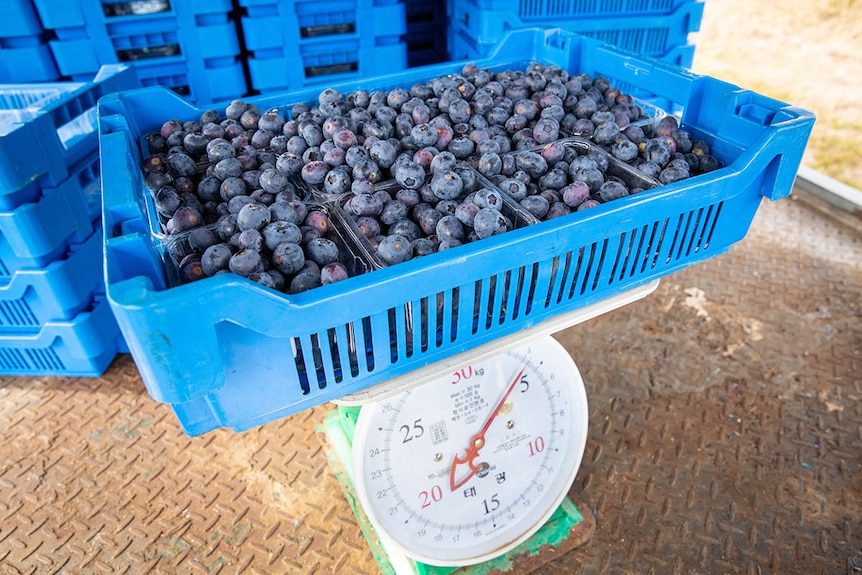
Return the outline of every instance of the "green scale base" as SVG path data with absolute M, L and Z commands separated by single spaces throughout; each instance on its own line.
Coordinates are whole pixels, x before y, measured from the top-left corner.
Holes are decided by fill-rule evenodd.
M 399 554 L 391 553 L 387 550 L 359 504 L 355 491 L 352 473 L 352 438 L 360 407 L 340 407 L 327 413 L 317 431 L 324 436 L 324 446 L 330 464 L 340 484 L 383 575 L 483 575 L 498 574 L 525 575 L 571 550 L 590 541 L 595 529 L 595 520 L 591 514 L 584 516 L 570 498 L 566 497 L 547 522 L 530 538 L 509 552 L 494 559 L 475 565 L 460 567 L 440 567 L 420 563 Z

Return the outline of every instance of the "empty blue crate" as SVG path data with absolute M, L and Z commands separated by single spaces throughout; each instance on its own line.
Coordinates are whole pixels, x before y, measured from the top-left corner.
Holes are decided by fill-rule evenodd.
M 80 244 L 72 246 L 69 253 L 64 258 L 53 261 L 42 268 L 25 268 L 0 279 L 0 334 L 17 333 L 39 329 L 45 323 L 56 320 L 68 320 L 88 307 L 97 293 L 104 293 L 101 233 L 94 233 L 87 240 Z
M 68 179 L 56 187 L 45 187 L 37 201 L 24 203 L 11 210 L 0 210 L 0 281 L 20 269 L 42 267 L 66 254 L 73 244 L 85 241 L 92 233 L 101 216 L 101 204 L 98 155 L 94 152 L 91 158 L 78 167 L 74 168 Z
M 745 236 L 763 197 L 778 199 L 790 193 L 815 118 L 808 112 L 733 85 L 562 30 L 527 29 L 511 33 L 493 57 L 475 63 L 491 71 L 524 70 L 529 62 L 558 66 L 570 74 L 584 73 L 630 84 L 675 103 L 682 111 L 678 121 L 695 139 L 705 141 L 723 166 L 719 169 L 556 218 L 305 291 L 288 295 L 233 274 L 220 274 L 183 285 L 172 285 L 148 216 L 155 211 L 152 196 L 143 184 L 144 138 L 168 119 L 194 120 L 204 111 L 159 88 L 128 91 L 104 98 L 99 104 L 107 296 L 150 395 L 171 406 L 187 434 L 195 435 L 221 427 L 244 430 L 353 393 L 621 293 L 722 253 Z M 417 83 L 460 72 L 465 62 L 451 62 L 375 77 L 364 77 L 330 85 L 347 97 L 351 91 L 408 89 Z M 277 109 L 288 118 L 293 103 L 316 103 L 320 88 L 310 88 L 249 99 L 261 109 Z
M 623 11 L 595 13 L 580 13 L 574 10 L 581 4 L 576 4 L 547 17 L 524 18 L 521 11 L 483 9 L 470 0 L 450 0 L 449 51 L 452 59 L 487 57 L 508 32 L 532 26 L 559 28 L 580 34 L 652 57 L 660 57 L 676 46 L 688 44 L 689 33 L 698 31 L 701 25 L 704 3 L 700 1 L 669 4 L 665 2 L 657 3 L 666 6 L 669 10 L 639 15 Z M 458 36 L 471 40 L 458 47 L 452 44 Z M 475 47 L 472 53 L 464 54 L 464 47 L 471 44 Z M 545 3 L 545 8 L 558 5 L 554 3 Z M 593 3 L 582 3 L 587 6 Z
M 35 202 L 42 195 L 44 187 L 58 186 L 70 178 L 70 170 L 93 156 L 98 148 L 95 105 L 99 98 L 106 94 L 139 86 L 134 70 L 127 66 L 117 65 L 105 67 L 88 82 L 67 82 L 24 84 L 0 84 L 0 210 L 11 210 L 26 202 Z
M 141 2 L 104 2 L 100 0 L 81 0 L 74 2 L 59 0 L 35 0 L 42 22 L 57 38 L 50 43 L 58 69 L 65 76 L 76 79 L 86 76 L 103 65 L 126 62 L 140 68 L 142 79 L 158 77 L 152 69 L 160 65 L 171 70 L 162 70 L 160 77 L 171 83 L 165 85 L 199 103 L 207 103 L 243 94 L 247 89 L 241 58 L 241 49 L 231 0 L 153 0 Z
M 342 0 L 333 2 L 256 0 L 240 0 L 239 4 L 245 12 L 241 19 L 250 78 L 250 88 L 254 93 L 298 89 L 311 85 L 400 71 L 407 67 L 407 48 L 402 38 L 406 31 L 405 5 L 393 0 Z
M 31 0 L 13 0 L 2 3 L 2 18 L 0 18 L 0 82 L 6 83 L 55 81 L 60 78 L 52 56 L 46 35 Z
M 10 334 L 0 333 L 0 376 L 56 376 L 97 377 L 101 376 L 124 346 L 122 335 L 107 300 L 102 296 L 94 299 L 89 307 L 68 320 L 52 320 L 41 325 L 37 332 L 22 334 L 16 333 Z

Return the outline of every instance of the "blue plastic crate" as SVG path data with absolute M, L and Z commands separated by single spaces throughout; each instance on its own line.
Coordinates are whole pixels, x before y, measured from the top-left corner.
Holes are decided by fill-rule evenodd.
M 147 89 L 116 94 L 100 101 L 100 139 L 103 179 L 107 295 L 148 391 L 156 400 L 170 404 L 188 434 L 195 435 L 223 426 L 244 430 L 359 390 L 615 295 L 721 253 L 745 236 L 763 197 L 777 199 L 789 194 L 815 118 L 808 112 L 723 82 L 560 30 L 525 30 L 512 33 L 491 59 L 476 63 L 493 70 L 523 68 L 525 59 L 624 81 L 674 102 L 682 108 L 681 122 L 697 138 L 706 140 L 725 168 L 585 210 L 294 295 L 284 295 L 233 274 L 225 274 L 170 288 L 146 219 L 152 201 L 142 182 L 141 139 L 168 118 L 192 119 L 202 112 L 165 90 Z M 464 62 L 452 62 L 375 78 L 364 78 L 332 86 L 341 91 L 389 89 L 460 71 Z M 252 99 L 262 109 L 288 110 L 291 103 L 315 100 L 317 88 Z M 439 304 L 439 313 L 414 313 Z
M 250 75 L 250 86 L 252 90 L 260 93 L 281 92 L 305 88 L 311 86 L 336 83 L 400 71 L 407 68 L 407 46 L 398 38 L 386 37 L 393 40 L 393 44 L 362 48 L 359 40 L 331 40 L 325 43 L 305 43 L 294 53 L 288 47 L 267 51 L 261 51 L 247 59 Z
M 94 152 L 89 160 L 73 170 L 69 178 L 58 186 L 45 188 L 37 201 L 25 203 L 10 211 L 0 211 L 0 281 L 21 269 L 42 267 L 66 254 L 74 243 L 84 242 L 94 231 L 94 224 L 101 218 L 101 203 L 98 154 Z
M 0 376 L 56 376 L 97 377 L 102 375 L 119 352 L 123 344 L 122 335 L 111 310 L 110 304 L 102 297 L 95 300 L 91 308 L 83 311 L 71 319 L 46 322 L 36 333 L 20 334 L 0 334 Z
M 568 31 L 579 33 L 616 46 L 654 57 L 660 57 L 674 47 L 687 44 L 689 34 L 700 29 L 704 6 L 704 2 L 690 2 L 678 4 L 670 13 L 633 16 L 608 15 L 603 17 L 584 17 L 578 14 L 562 14 L 539 21 L 522 19 L 516 12 L 487 10 L 479 8 L 469 0 L 450 0 L 449 54 L 454 59 L 487 57 L 508 32 L 532 26 L 558 27 Z M 469 44 L 453 45 L 454 37 L 470 38 L 475 49 L 466 54 L 463 48 Z
M 98 233 L 94 232 L 85 242 L 71 247 L 71 251 L 64 258 L 56 260 L 42 268 L 31 268 L 19 270 L 0 280 L 0 334 L 13 332 L 20 333 L 37 329 L 45 323 L 56 320 L 68 320 L 89 306 L 97 293 L 104 293 L 104 285 L 102 257 L 102 236 L 100 228 Z
M 124 65 L 105 66 L 90 82 L 81 83 L 67 82 L 35 84 L 0 84 L 0 210 L 11 210 L 26 202 L 37 201 L 44 187 L 59 186 L 70 177 L 70 170 L 97 152 L 98 146 L 95 106 L 98 99 L 109 92 L 132 89 L 139 86 L 134 70 Z
M 247 90 L 241 59 L 241 49 L 231 0 L 177 0 L 157 3 L 163 10 L 148 13 L 128 14 L 123 11 L 130 3 L 104 3 L 99 0 L 82 0 L 78 2 L 67 2 L 63 0 L 35 0 L 46 29 L 50 29 L 56 36 L 50 43 L 58 69 L 65 76 L 76 79 L 90 74 L 104 64 L 127 63 L 139 69 L 141 80 L 161 77 L 171 80 L 168 86 L 198 103 L 208 103 L 227 97 L 242 96 Z M 220 81 L 228 75 L 232 81 L 227 87 L 221 88 Z M 153 72 L 158 68 L 161 74 Z

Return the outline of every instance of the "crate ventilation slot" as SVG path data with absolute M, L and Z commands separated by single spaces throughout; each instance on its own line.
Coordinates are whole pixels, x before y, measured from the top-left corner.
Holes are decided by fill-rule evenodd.
M 35 349 L 26 349 L 8 348 L 0 347 L 0 369 L 7 371 L 25 371 L 29 372 L 36 371 L 51 372 L 64 370 L 65 367 L 62 361 L 53 350 L 49 348 Z
M 0 326 L 5 327 L 31 327 L 39 325 L 39 321 L 32 311 L 29 305 L 23 300 L 17 300 L 0 302 Z
M 349 372 L 349 378 L 355 378 L 363 371 L 374 371 L 373 343 L 370 317 L 366 317 L 360 322 L 351 322 L 335 328 L 329 328 L 323 333 L 291 338 L 294 360 L 303 394 L 309 394 L 312 389 L 325 389 L 327 385 L 341 383 L 345 378 L 345 369 Z

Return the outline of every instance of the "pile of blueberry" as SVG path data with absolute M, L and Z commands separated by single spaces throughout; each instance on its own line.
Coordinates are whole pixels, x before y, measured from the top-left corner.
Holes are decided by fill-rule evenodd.
M 557 66 L 530 65 L 525 71 L 492 72 L 467 64 L 460 73 L 386 91 L 358 90 L 345 95 L 330 87 L 321 91 L 315 104 L 294 104 L 287 116 L 277 109 L 261 112 L 256 105 L 235 99 L 224 111 L 206 110 L 197 121 L 169 120 L 146 138 L 149 155 L 144 162 L 145 184 L 152 193 L 164 233 L 184 241 L 178 271 L 183 282 L 231 271 L 278 290 L 294 293 L 349 277 L 331 210 L 342 210 L 354 218 L 357 230 L 387 265 L 509 231 L 519 210 L 543 221 L 636 192 L 638 187 L 606 170 L 610 158 L 664 184 L 718 167 L 704 142 L 694 141 L 669 115 L 652 127 L 632 97 L 612 87 L 606 79 L 568 73 Z M 559 141 L 572 135 L 589 139 L 593 148 L 586 154 Z

